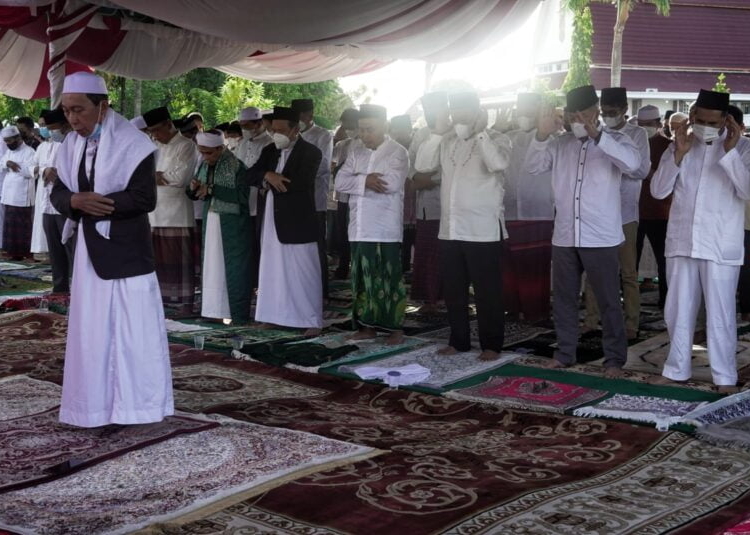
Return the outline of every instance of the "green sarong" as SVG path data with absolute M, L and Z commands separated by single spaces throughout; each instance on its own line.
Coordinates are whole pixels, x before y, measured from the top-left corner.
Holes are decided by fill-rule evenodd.
M 356 329 L 362 326 L 377 327 L 389 330 L 398 330 L 402 329 L 407 301 L 405 287 L 402 275 L 400 243 L 351 242 L 351 273 L 353 304 L 353 322 Z

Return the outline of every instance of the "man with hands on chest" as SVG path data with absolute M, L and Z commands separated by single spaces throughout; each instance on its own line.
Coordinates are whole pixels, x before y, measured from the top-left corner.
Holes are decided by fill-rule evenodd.
M 651 182 L 651 193 L 655 199 L 663 199 L 673 194 L 667 231 L 666 246 L 668 288 L 665 306 L 665 318 L 671 342 L 668 357 L 661 376 L 651 382 L 658 384 L 687 381 L 691 376 L 692 344 L 697 315 L 702 299 L 705 303 L 709 359 L 713 380 L 720 393 L 733 393 L 737 391 L 736 346 L 736 309 L 735 296 L 740 269 L 744 258 L 744 219 L 745 201 L 750 200 L 750 141 L 742 136 L 742 129 L 728 112 L 730 94 L 701 90 L 691 117 L 691 124 L 685 123 L 674 132 L 674 142 L 664 153 Z
M 620 187 L 623 174 L 634 174 L 641 165 L 641 156 L 634 142 L 625 134 L 616 130 L 605 130 L 599 120 L 599 100 L 593 86 L 575 88 L 565 95 L 572 131 L 557 137 L 551 135 L 559 129 L 553 110 L 546 110 L 539 116 L 536 137 L 531 141 L 525 163 L 527 170 L 534 174 L 552 171 L 552 186 L 556 210 L 553 237 L 553 314 L 559 348 L 550 367 L 568 367 L 576 363 L 576 351 L 579 332 L 578 310 L 581 275 L 585 271 L 593 289 L 602 318 L 604 358 L 607 377 L 619 377 L 627 356 L 627 342 L 620 298 L 618 249 L 624 240 L 622 227 Z

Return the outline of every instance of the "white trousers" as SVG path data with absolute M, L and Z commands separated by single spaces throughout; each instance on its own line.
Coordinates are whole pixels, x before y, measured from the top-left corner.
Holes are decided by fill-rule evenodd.
M 662 375 L 676 381 L 688 380 L 691 376 L 692 345 L 697 313 L 701 305 L 701 295 L 705 301 L 707 330 L 708 354 L 713 380 L 716 385 L 735 385 L 737 381 L 736 356 L 737 337 L 736 324 L 736 303 L 735 298 L 740 266 L 721 265 L 711 261 L 684 257 L 668 257 L 666 261 L 668 288 L 664 312 L 671 343 L 668 357 Z

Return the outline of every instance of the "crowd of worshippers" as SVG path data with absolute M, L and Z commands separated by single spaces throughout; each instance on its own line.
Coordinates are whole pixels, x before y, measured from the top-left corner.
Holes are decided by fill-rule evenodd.
M 565 108 L 556 108 L 536 93 L 519 94 L 512 115 L 498 114 L 493 126 L 476 93 L 427 93 L 421 100 L 425 126 L 415 129 L 410 115 L 388 118 L 385 107 L 369 104 L 345 110 L 334 133 L 316 125 L 313 99 L 299 99 L 265 112 L 252 106 L 240 110 L 237 120 L 208 129 L 199 112 L 177 120 L 162 106 L 130 121 L 156 145 L 156 207 L 149 215 L 153 253 L 163 304 L 192 314 L 197 286 L 201 292 L 200 316 L 241 325 L 255 321 L 262 328 L 298 328 L 313 336 L 323 327 L 331 260 L 337 261 L 333 278 L 351 278 L 354 341 L 387 333 L 386 343 L 401 343 L 407 299 L 404 273 L 412 269 L 410 296 L 429 313 L 445 302 L 451 334 L 443 353 L 452 354 L 471 350 L 470 299 L 476 307 L 481 360 L 497 359 L 503 347 L 505 318 L 536 322 L 552 315 L 559 345 L 550 367 L 575 365 L 579 333 L 601 329 L 607 376 L 618 377 L 626 360 L 628 341 L 638 337 L 640 306 L 638 267 L 646 237 L 658 265 L 658 304 L 663 309 L 672 345 L 659 384 L 689 380 L 694 332 L 705 330 L 714 383 L 724 391 L 735 389 L 736 295 L 739 280 L 741 314 L 750 316 L 750 275 L 741 268 L 750 233 L 745 201 L 750 200 L 750 141 L 744 137 L 743 115 L 725 93 L 701 90 L 688 113 L 670 112 L 663 117 L 655 105 L 629 111 L 626 89 L 585 86 L 567 92 Z M 40 252 L 49 253 L 55 292 L 69 292 L 75 240 L 63 240 L 65 220 L 50 203 L 57 152 L 70 127 L 61 109 L 43 112 L 36 132 L 33 120 L 23 117 L 1 131 L 4 143 L 0 153 L 2 247 L 8 259 L 18 260 Z M 586 315 L 581 329 L 579 299 L 584 288 Z

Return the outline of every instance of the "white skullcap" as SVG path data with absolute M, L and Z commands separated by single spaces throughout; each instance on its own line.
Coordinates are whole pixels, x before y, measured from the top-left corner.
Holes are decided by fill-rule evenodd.
M 637 113 L 637 119 L 643 121 L 658 120 L 662 117 L 658 107 L 651 105 L 645 105 L 640 108 Z
M 20 132 L 16 126 L 12 125 L 4 128 L 0 131 L 0 135 L 3 139 L 15 137 L 20 135 Z
M 213 148 L 219 147 L 224 145 L 224 136 L 222 133 L 216 134 L 205 132 L 199 132 L 196 137 L 196 141 L 198 145 L 206 147 Z
M 688 115 L 682 112 L 675 112 L 670 116 L 669 121 L 676 120 L 683 121 L 689 119 Z
M 105 81 L 101 77 L 89 72 L 76 72 L 65 77 L 62 94 L 74 93 L 97 94 L 107 95 L 108 93 Z
M 240 111 L 239 120 L 242 121 L 253 121 L 262 119 L 262 114 L 260 110 L 255 107 L 246 107 Z
M 146 122 L 145 121 L 142 116 L 137 116 L 130 120 L 130 123 L 138 129 L 141 130 L 147 128 Z

